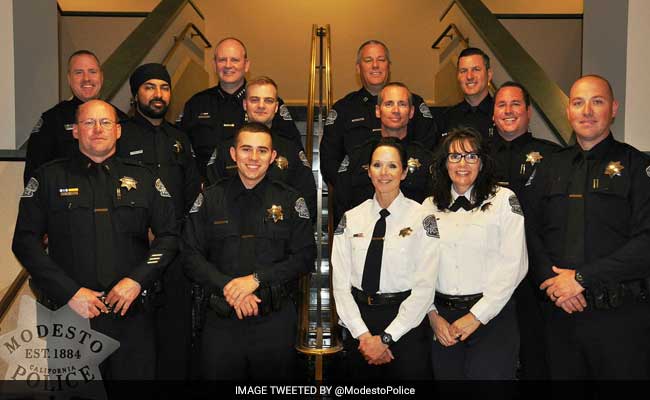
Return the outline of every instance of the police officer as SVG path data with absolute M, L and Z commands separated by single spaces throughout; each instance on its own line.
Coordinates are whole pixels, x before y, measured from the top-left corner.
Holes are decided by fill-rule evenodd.
M 650 354 L 647 335 L 650 330 L 650 311 L 646 282 L 650 274 L 650 164 L 650 158 L 634 148 L 614 139 L 610 127 L 619 107 L 608 81 L 600 76 L 588 75 L 576 80 L 570 91 L 567 115 L 575 133 L 576 144 L 551 155 L 543 172 L 533 184 L 540 195 L 527 222 L 532 264 L 536 279 L 550 300 L 551 314 L 547 322 L 547 339 L 551 377 L 557 379 L 648 379 Z
M 192 207 L 183 233 L 186 255 L 186 271 L 191 278 L 202 285 L 210 296 L 206 322 L 202 335 L 202 374 L 205 379 L 285 381 L 291 379 L 295 361 L 296 311 L 292 298 L 299 276 L 312 268 L 315 253 L 314 236 L 306 203 L 294 189 L 265 175 L 276 157 L 270 130 L 264 124 L 250 123 L 241 127 L 230 150 L 232 158 L 236 160 L 238 173 L 235 177 L 220 180 L 200 194 Z
M 521 84 L 514 82 L 506 82 L 498 90 L 495 95 L 493 119 L 497 134 L 491 137 L 493 154 L 496 164 L 496 178 L 499 184 L 512 190 L 520 201 L 524 213 L 527 213 L 529 189 L 539 169 L 543 168 L 552 153 L 561 148 L 554 143 L 533 137 L 529 129 L 529 123 L 532 113 L 530 97 L 527 91 Z M 523 379 L 548 379 L 548 368 L 545 360 L 546 356 L 544 344 L 542 315 L 536 286 L 529 274 L 518 287 L 515 293 L 517 314 L 520 334 L 520 353 L 519 357 L 521 368 L 518 375 Z
M 179 120 L 181 129 L 187 133 L 196 152 L 197 159 L 200 173 L 205 177 L 207 163 L 216 145 L 223 140 L 232 138 L 237 130 L 244 122 L 245 113 L 242 104 L 245 97 L 246 84 L 245 75 L 249 71 L 250 63 L 245 45 L 238 39 L 229 37 L 223 39 L 216 45 L 214 59 L 216 71 L 219 78 L 218 85 L 195 94 L 185 105 L 184 110 Z M 278 99 L 279 111 L 274 118 L 273 125 L 281 129 L 288 139 L 295 141 L 298 146 L 302 147 L 300 133 L 294 123 L 288 109 L 281 99 Z
M 171 100 L 171 79 L 166 68 L 162 64 L 152 63 L 139 66 L 130 77 L 131 92 L 134 97 L 135 112 L 133 117 L 122 123 L 122 135 L 117 144 L 117 155 L 126 158 L 148 167 L 165 181 L 175 206 L 175 213 L 180 225 L 200 190 L 200 179 L 189 140 L 184 133 L 169 123 L 164 118 Z M 183 273 L 180 257 L 167 269 L 162 280 L 165 299 L 164 303 L 157 313 L 159 361 L 158 378 L 169 379 L 185 379 L 190 363 L 191 329 L 191 283 Z
M 438 127 L 441 139 L 455 128 L 470 127 L 478 131 L 486 138 L 493 135 L 492 116 L 494 105 L 493 99 L 489 94 L 489 83 L 492 79 L 493 72 L 490 66 L 490 57 L 480 49 L 471 47 L 465 49 L 460 53 L 457 64 L 457 78 L 459 86 L 464 95 L 464 100 L 456 105 L 446 110 L 439 118 Z
M 361 89 L 350 93 L 335 103 L 326 120 L 324 133 L 320 146 L 320 158 L 321 172 L 325 181 L 336 189 L 338 184 L 338 169 L 348 164 L 351 150 L 364 142 L 381 131 L 381 123 L 376 113 L 377 95 L 389 80 L 391 60 L 389 50 L 385 44 L 377 40 L 370 40 L 363 43 L 357 51 L 356 69 L 363 85 Z M 433 149 L 436 137 L 433 119 L 429 108 L 420 96 L 412 93 L 412 103 L 415 108 L 413 118 L 409 123 L 409 135 L 421 143 L 428 149 Z
M 103 73 L 98 59 L 95 54 L 87 50 L 78 50 L 71 55 L 68 60 L 68 82 L 73 95 L 72 99 L 63 101 L 43 113 L 31 133 L 27 143 L 26 160 L 24 174 L 24 184 L 28 181 L 39 166 L 54 159 L 70 157 L 78 149 L 78 145 L 71 134 L 75 120 L 75 113 L 78 106 L 89 100 L 98 98 L 103 82 Z M 116 109 L 120 120 L 126 118 L 126 114 Z
M 262 76 L 249 81 L 246 86 L 245 97 L 243 104 L 247 121 L 261 123 L 270 128 L 273 138 L 273 147 L 277 154 L 274 162 L 270 167 L 268 174 L 271 179 L 281 181 L 295 188 L 305 199 L 313 221 L 316 216 L 316 187 L 311 167 L 303 150 L 290 140 L 282 130 L 272 124 L 274 118 L 278 110 L 277 84 L 269 77 Z M 230 157 L 230 148 L 233 144 L 233 139 L 227 139 L 217 145 L 208 163 L 207 170 L 208 182 L 213 183 L 225 176 L 237 176 L 237 165 L 234 159 Z
M 155 362 L 155 334 L 153 315 L 149 307 L 149 292 L 153 283 L 177 253 L 178 236 L 171 198 L 163 183 L 146 168 L 115 157 L 115 142 L 122 132 L 112 105 L 99 100 L 92 100 L 80 105 L 72 133 L 79 143 L 79 152 L 70 159 L 53 161 L 40 167 L 30 179 L 22 195 L 12 248 L 18 259 L 29 272 L 40 293 L 38 299 L 54 308 L 67 304 L 82 317 L 90 318 L 91 328 L 118 340 L 121 347 L 100 365 L 103 379 L 153 379 Z M 50 237 L 47 251 L 41 246 L 44 233 Z M 148 238 L 149 228 L 155 237 L 150 245 Z
M 385 85 L 378 95 L 375 113 L 381 124 L 380 133 L 377 137 L 371 137 L 350 150 L 349 157 L 349 164 L 341 166 L 337 179 L 339 186 L 335 193 L 335 221 L 339 220 L 343 212 L 357 206 L 373 196 L 374 190 L 368 174 L 372 150 L 381 138 L 393 138 L 405 148 L 406 154 L 407 174 L 400 188 L 406 197 L 420 203 L 426 198 L 430 180 L 429 169 L 433 162 L 433 153 L 422 144 L 412 138 L 412 134 L 408 130 L 408 125 L 413 116 L 417 112 L 414 107 L 412 95 L 404 84 L 399 82 L 392 82 Z M 349 133 L 356 136 L 362 128 L 355 128 Z

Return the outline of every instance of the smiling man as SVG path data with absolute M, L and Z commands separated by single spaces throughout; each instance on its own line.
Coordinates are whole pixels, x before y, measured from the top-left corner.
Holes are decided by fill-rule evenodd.
M 241 381 L 288 381 L 292 379 L 296 353 L 294 348 L 297 324 L 294 296 L 299 277 L 312 269 L 315 254 L 314 235 L 307 206 L 300 194 L 287 185 L 269 178 L 267 172 L 277 156 L 269 128 L 265 125 L 255 122 L 242 125 L 228 153 L 237 166 L 237 174 L 208 187 L 195 201 L 184 229 L 187 274 L 203 287 L 210 300 L 202 334 L 201 369 L 203 379 Z

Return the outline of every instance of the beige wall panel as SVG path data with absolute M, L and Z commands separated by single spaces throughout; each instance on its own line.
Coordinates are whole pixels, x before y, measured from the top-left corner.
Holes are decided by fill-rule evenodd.
M 23 183 L 22 176 L 24 168 L 24 162 L 0 162 L 0 186 L 3 192 L 2 201 L 2 206 L 0 209 L 0 293 L 4 293 L 14 280 L 22 268 L 12 253 L 11 246 L 18 210 L 18 205 L 21 194 L 23 190 Z

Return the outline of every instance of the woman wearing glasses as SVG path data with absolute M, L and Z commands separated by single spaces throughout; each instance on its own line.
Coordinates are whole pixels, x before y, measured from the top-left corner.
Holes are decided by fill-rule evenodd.
M 357 381 L 364 381 L 430 379 L 430 335 L 425 317 L 433 298 L 438 262 L 439 234 L 432 217 L 427 219 L 420 204 L 405 197 L 400 190 L 400 183 L 407 175 L 407 160 L 403 147 L 392 138 L 382 138 L 372 151 L 368 172 L 375 190 L 373 198 L 346 212 L 335 232 L 331 262 L 333 271 L 333 292 L 340 321 L 344 328 L 344 345 L 347 351 L 346 364 L 346 378 Z
M 526 273 L 528 265 L 523 216 L 518 200 L 511 190 L 496 185 L 494 173 L 495 166 L 479 133 L 470 128 L 452 131 L 441 144 L 433 172 L 433 196 L 426 199 L 423 204 L 428 214 L 434 213 L 440 232 L 440 264 L 437 278 L 435 300 L 429 315 L 429 321 L 435 335 L 432 351 L 432 364 L 435 379 L 514 379 L 519 343 L 518 331 L 512 294 Z

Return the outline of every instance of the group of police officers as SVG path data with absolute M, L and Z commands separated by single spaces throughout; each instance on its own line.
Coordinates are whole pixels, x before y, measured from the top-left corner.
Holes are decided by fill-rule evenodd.
M 170 75 L 162 64 L 143 64 L 130 76 L 133 110 L 131 117 L 98 98 L 103 81 L 100 62 L 92 52 L 81 49 L 68 58 L 68 81 L 74 97 L 45 112 L 29 136 L 23 190 L 12 250 L 30 274 L 38 300 L 52 308 L 67 305 L 90 321 L 92 327 L 120 341 L 120 348 L 101 366 L 104 379 L 225 379 L 290 380 L 296 378 L 296 294 L 298 278 L 313 269 L 316 190 L 312 172 L 297 129 L 271 78 L 244 79 L 251 64 L 244 44 L 232 36 L 218 42 L 213 59 L 220 83 L 191 97 L 175 125 L 164 120 L 173 93 Z M 437 142 L 455 128 L 472 127 L 481 133 L 496 161 L 499 184 L 514 190 L 525 212 L 530 263 L 529 273 L 515 293 L 521 339 L 519 376 L 523 379 L 650 378 L 650 307 L 648 300 L 650 260 L 650 157 L 614 139 L 610 127 L 619 107 L 607 79 L 592 74 L 578 79 L 571 88 L 567 113 L 577 143 L 566 148 L 532 136 L 529 127 L 532 111 L 529 93 L 515 81 L 503 84 L 492 97 L 487 89 L 493 75 L 488 56 L 478 48 L 467 48 L 459 55 L 456 75 L 465 100 L 435 117 L 423 99 L 398 82 L 389 83 L 391 60 L 387 46 L 371 39 L 359 47 L 355 67 L 364 86 L 336 102 L 327 117 L 319 154 L 322 178 L 333 188 L 335 226 L 343 213 L 372 197 L 374 191 L 367 172 L 372 149 L 382 137 L 392 137 L 406 148 L 408 173 L 400 188 L 406 197 L 421 202 L 428 195 Z

